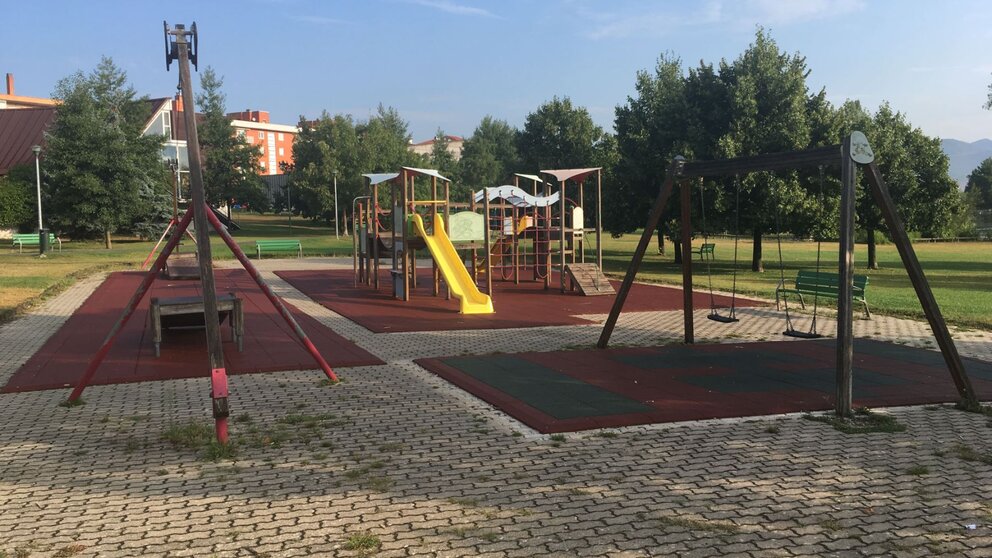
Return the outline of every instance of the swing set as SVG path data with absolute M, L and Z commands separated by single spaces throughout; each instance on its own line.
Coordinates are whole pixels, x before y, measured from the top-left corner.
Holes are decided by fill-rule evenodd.
M 739 235 L 740 175 L 755 172 L 789 170 L 813 166 L 820 167 L 820 194 L 822 198 L 824 166 L 839 166 L 841 183 L 839 237 L 836 387 L 835 414 L 842 417 L 852 416 L 853 312 L 852 296 L 854 287 L 853 258 L 855 224 L 856 174 L 859 166 L 863 169 L 869 192 L 881 211 L 961 399 L 966 408 L 978 408 L 978 400 L 952 338 L 882 176 L 874 160 L 874 154 L 863 132 L 853 132 L 842 144 L 799 151 L 708 161 L 689 161 L 678 155 L 670 164 L 610 313 L 604 325 L 597 346 L 603 350 L 607 347 L 652 237 L 676 185 L 680 186 L 680 222 L 682 254 L 691 254 L 691 179 L 735 176 L 737 215 L 735 227 L 734 294 L 728 314 L 722 314 L 714 303 L 711 274 L 707 263 L 711 299 L 709 319 L 728 324 L 738 321 L 735 307 L 737 259 L 737 239 Z M 694 344 L 692 258 L 685 257 L 682 262 L 684 343 Z M 786 299 L 786 336 L 813 339 L 821 336 L 816 330 L 817 300 L 814 294 L 814 314 L 808 331 L 799 330 L 793 326 Z M 781 276 L 784 281 L 781 251 L 781 232 L 777 230 Z M 817 269 L 819 273 L 821 240 L 817 234 Z M 705 237 L 705 212 L 702 214 Z M 776 214 L 776 229 L 780 227 Z

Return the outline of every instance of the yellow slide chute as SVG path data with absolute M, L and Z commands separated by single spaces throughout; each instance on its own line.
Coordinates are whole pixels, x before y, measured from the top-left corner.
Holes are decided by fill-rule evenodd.
M 453 296 L 460 301 L 460 313 L 465 314 L 485 314 L 494 312 L 492 301 L 489 296 L 480 292 L 465 267 L 445 232 L 443 218 L 439 215 L 434 218 L 433 234 L 427 234 L 421 215 L 415 213 L 409 216 L 410 222 L 415 232 L 424 239 Z

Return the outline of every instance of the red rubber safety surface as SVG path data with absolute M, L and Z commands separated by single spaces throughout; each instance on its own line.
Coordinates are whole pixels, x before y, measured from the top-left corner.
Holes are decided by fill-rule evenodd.
M 204 329 L 164 330 L 160 358 L 155 357 L 148 317 L 151 298 L 200 295 L 200 281 L 169 280 L 158 278 L 119 336 L 91 382 L 95 385 L 198 377 L 208 379 L 210 373 Z M 14 375 L 0 392 L 5 393 L 71 387 L 80 379 L 94 352 L 100 346 L 143 277 L 142 272 L 117 272 L 110 275 L 66 322 Z M 244 300 L 245 333 L 244 352 L 238 353 L 227 319 L 221 325 L 226 370 L 229 374 L 318 369 L 316 363 L 248 274 L 242 270 L 215 270 L 216 287 L 219 293 L 234 292 Z M 287 303 L 294 317 L 320 352 L 332 367 L 343 367 L 384 364 L 381 360 L 321 324 Z M 323 373 L 315 373 L 315 379 L 324 378 Z
M 458 300 L 445 300 L 443 282 L 440 296 L 434 297 L 431 293 L 430 270 L 418 274 L 418 287 L 411 291 L 411 301 L 405 302 L 393 298 L 388 269 L 380 269 L 380 290 L 367 285 L 354 286 L 354 273 L 347 270 L 321 271 L 277 271 L 277 275 L 326 308 L 344 316 L 375 333 L 521 328 L 588 324 L 595 323 L 576 316 L 586 314 L 609 314 L 616 295 L 583 296 L 577 292 L 561 293 L 557 276 L 553 277 L 551 289 L 545 290 L 542 282 L 521 281 L 519 285 L 508 282 L 494 281 L 494 314 L 463 315 L 458 312 Z M 682 289 L 673 287 L 633 284 L 624 307 L 624 312 L 678 310 L 682 308 Z M 692 295 L 695 309 L 709 309 L 710 303 L 709 294 L 697 291 Z M 763 306 L 760 301 L 737 298 L 737 307 Z M 716 296 L 717 306 L 730 306 L 730 297 Z M 620 282 L 611 281 L 615 289 L 619 289 Z

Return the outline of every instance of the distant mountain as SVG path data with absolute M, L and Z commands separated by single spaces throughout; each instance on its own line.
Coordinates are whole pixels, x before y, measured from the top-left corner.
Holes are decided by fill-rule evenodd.
M 984 160 L 992 156 L 992 139 L 983 139 L 970 143 L 954 139 L 942 139 L 941 142 L 943 150 L 950 160 L 950 176 L 957 181 L 962 189 L 966 186 L 968 175 Z

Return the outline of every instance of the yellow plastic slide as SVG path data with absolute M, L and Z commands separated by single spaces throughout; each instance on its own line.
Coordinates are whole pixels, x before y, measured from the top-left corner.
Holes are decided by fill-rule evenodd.
M 412 214 L 410 219 L 416 233 L 424 239 L 431 253 L 452 293 L 460 302 L 460 313 L 465 314 L 482 314 L 494 312 L 493 304 L 489 296 L 479 291 L 447 236 L 444 228 L 443 217 L 439 215 L 435 217 L 433 235 L 427 235 L 422 218 L 419 214 Z

